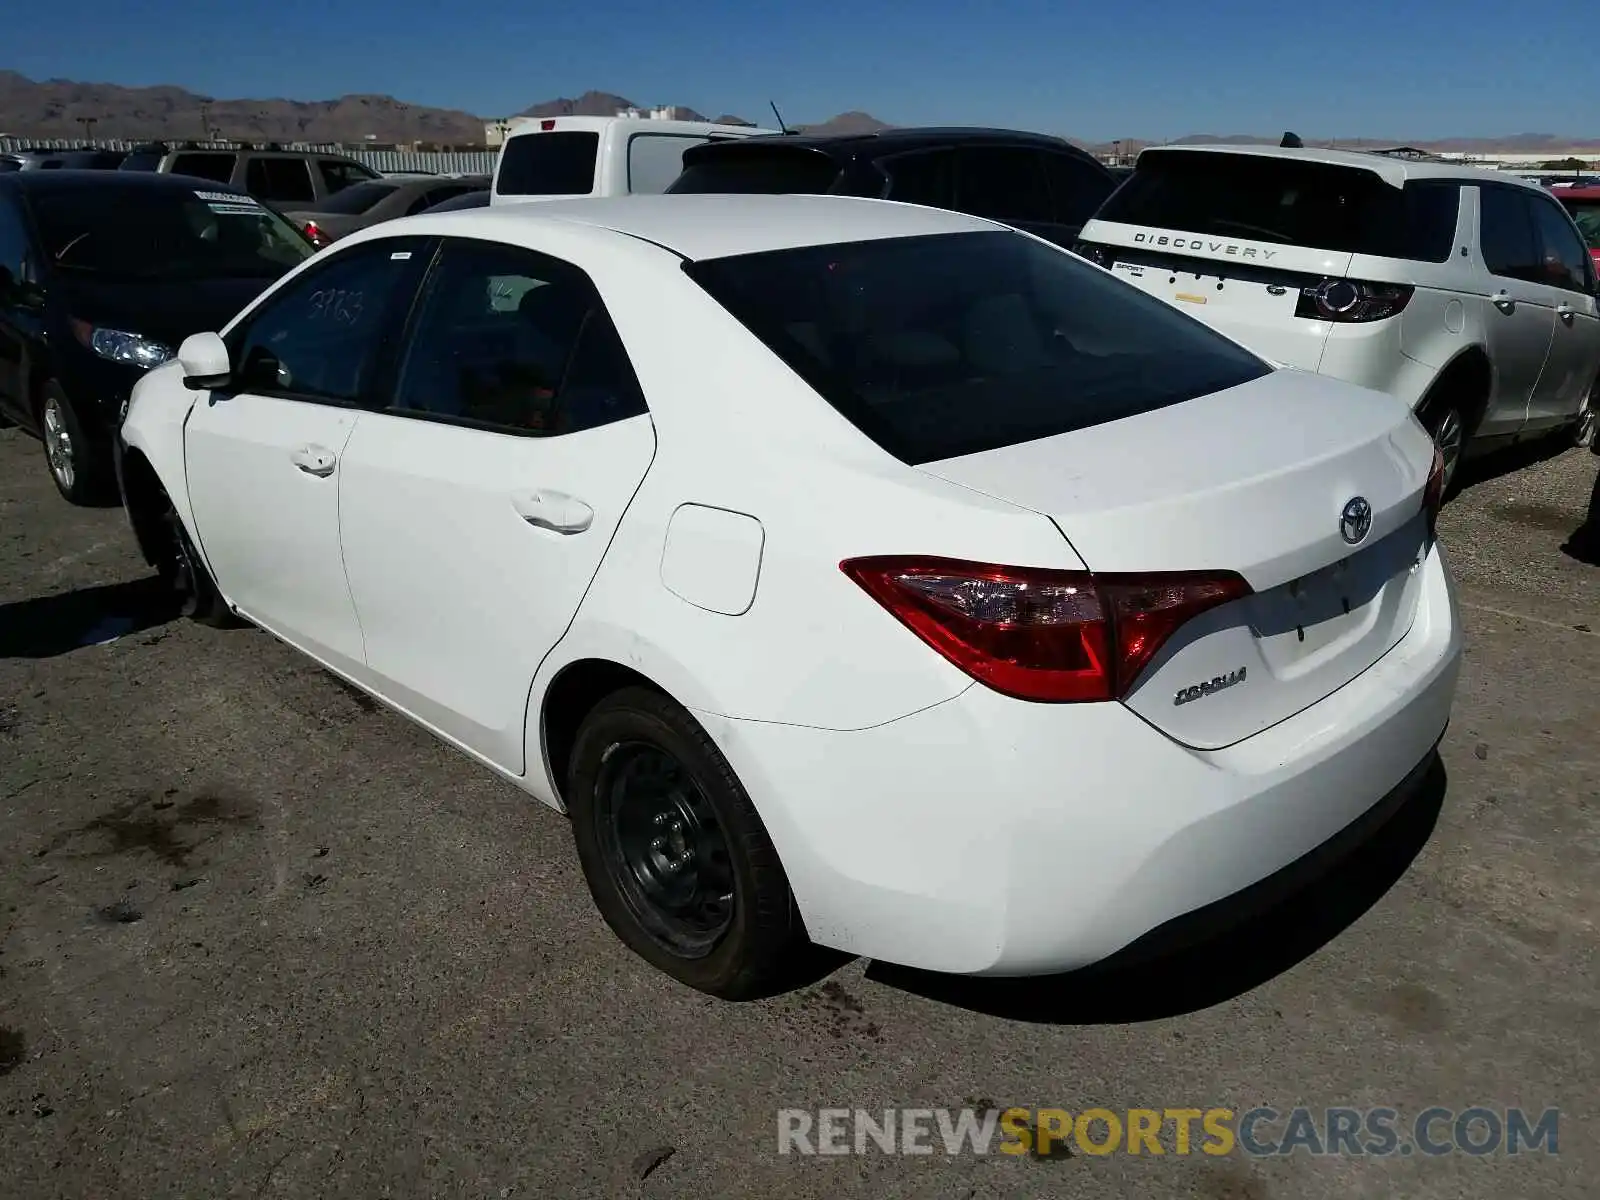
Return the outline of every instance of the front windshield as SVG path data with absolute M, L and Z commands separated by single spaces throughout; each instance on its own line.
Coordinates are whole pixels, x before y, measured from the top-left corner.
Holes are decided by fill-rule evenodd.
M 317 205 L 317 211 L 343 215 L 359 215 L 367 212 L 393 193 L 401 185 L 397 182 L 386 180 L 373 180 L 349 186 L 326 198 Z
M 247 195 L 225 191 L 140 187 L 79 187 L 45 190 L 35 197 L 32 206 L 49 261 L 60 269 L 118 279 L 187 279 L 221 277 L 275 279 L 315 253 L 316 248 L 277 215 Z

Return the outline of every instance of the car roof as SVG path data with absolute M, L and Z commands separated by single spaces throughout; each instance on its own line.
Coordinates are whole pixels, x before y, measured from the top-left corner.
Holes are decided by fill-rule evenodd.
M 506 140 L 531 134 L 570 131 L 598 131 L 620 124 L 646 131 L 668 134 L 697 133 L 711 131 L 743 137 L 755 134 L 775 134 L 779 132 L 752 126 L 721 124 L 715 122 L 653 118 L 645 116 L 575 116 L 519 117 L 514 120 L 505 135 Z M 552 123 L 550 129 L 543 128 L 547 122 Z
M 0 175 L 0 183 L 30 193 L 101 189 L 131 191 L 138 190 L 184 192 L 197 189 L 247 195 L 242 188 L 184 175 L 143 171 L 88 170 L 63 169 L 61 170 L 17 172 Z
M 809 195 L 637 194 L 626 196 L 545 201 L 439 214 L 425 214 L 372 228 L 418 234 L 473 236 L 518 243 L 518 231 L 531 232 L 542 223 L 576 224 L 626 235 L 661 247 L 692 261 L 836 243 L 1005 229 L 997 223 L 950 211 L 863 198 Z
M 1147 147 L 1140 155 L 1141 161 L 1147 154 L 1228 154 L 1287 159 L 1364 169 L 1377 174 L 1392 186 L 1401 187 L 1409 180 L 1458 180 L 1465 183 L 1496 182 L 1540 192 L 1547 191 L 1543 187 L 1508 173 L 1441 160 L 1418 160 L 1371 152 L 1305 147 L 1287 147 L 1263 144 L 1209 144 L 1189 145 L 1181 144 Z
M 780 145 L 816 150 L 835 155 L 884 154 L 906 151 L 926 144 L 945 145 L 978 144 L 1000 142 L 1069 150 L 1092 157 L 1065 139 L 1035 132 L 987 127 L 950 126 L 896 127 L 869 132 L 832 134 L 767 134 L 745 139 L 737 143 L 713 143 L 693 149 L 696 156 L 721 152 L 725 146 L 737 145 L 742 151 L 754 146 Z

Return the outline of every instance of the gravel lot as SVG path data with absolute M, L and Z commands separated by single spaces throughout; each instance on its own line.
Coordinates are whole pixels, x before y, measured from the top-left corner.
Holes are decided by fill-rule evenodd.
M 1448 787 L 1403 811 L 1376 841 L 1270 915 L 1204 947 L 1147 968 L 1010 986 L 947 983 L 853 962 L 777 1000 L 732 1007 L 677 987 L 623 951 L 591 908 L 563 821 L 258 632 L 156 622 L 144 574 L 118 511 L 68 509 L 49 487 L 38 445 L 10 429 L 0 435 L 0 1194 L 23 1196 L 888 1196 L 1405 1197 L 1593 1197 L 1600 1166 L 1596 930 L 1600 908 L 1600 572 L 1569 539 L 1583 521 L 1600 459 L 1584 451 L 1491 463 L 1446 510 L 1443 527 L 1467 603 L 1468 657 L 1455 719 L 1443 748 Z M 777 1108 L 996 1105 L 1088 1107 L 1390 1106 L 1412 1116 L 1429 1106 L 1561 1107 L 1559 1154 L 1424 1157 L 976 1156 L 802 1158 L 777 1154 Z

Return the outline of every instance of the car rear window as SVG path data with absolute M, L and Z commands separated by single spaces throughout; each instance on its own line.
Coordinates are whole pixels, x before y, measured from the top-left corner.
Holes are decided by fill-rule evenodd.
M 734 148 L 690 153 L 686 156 L 683 171 L 667 190 L 671 193 L 781 194 L 821 194 L 830 191 L 840 173 L 838 166 L 824 153 L 809 148 L 773 146 L 739 146 Z
M 1145 151 L 1132 175 L 1097 212 L 1096 219 L 1188 232 L 1345 252 L 1441 262 L 1449 258 L 1455 231 L 1460 185 L 1445 182 L 1408 184 L 1404 190 L 1385 182 L 1376 172 L 1362 168 L 1287 157 L 1242 154 Z
M 502 148 L 494 190 L 500 195 L 587 195 L 594 190 L 599 142 L 599 133 L 591 131 L 557 131 L 510 137 Z
M 1193 319 L 1057 249 L 1019 232 L 997 231 L 853 242 L 686 263 L 685 271 L 863 433 L 895 457 L 915 465 L 1043 438 L 1143 413 L 1248 382 L 1271 371 L 1262 360 Z
M 318 204 L 319 211 L 336 214 L 357 215 L 367 212 L 398 189 L 401 184 L 393 181 L 368 181 L 345 187 Z
M 171 168 L 172 173 L 224 183 L 230 182 L 236 165 L 236 155 L 213 153 L 193 153 L 176 155 Z
M 1560 197 L 1564 206 L 1572 216 L 1587 245 L 1591 250 L 1600 249 L 1600 199 L 1573 200 Z

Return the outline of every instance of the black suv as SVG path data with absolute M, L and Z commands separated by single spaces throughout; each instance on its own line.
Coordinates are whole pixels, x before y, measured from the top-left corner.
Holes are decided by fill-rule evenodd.
M 1116 187 L 1119 180 L 1095 158 L 1062 139 L 1034 133 L 984 128 L 895 128 L 868 134 L 835 136 L 771 135 L 703 144 L 685 151 L 682 173 L 666 191 L 672 193 L 824 193 L 887 199 L 962 212 L 1016 226 L 1070 247 L 1082 226 Z

